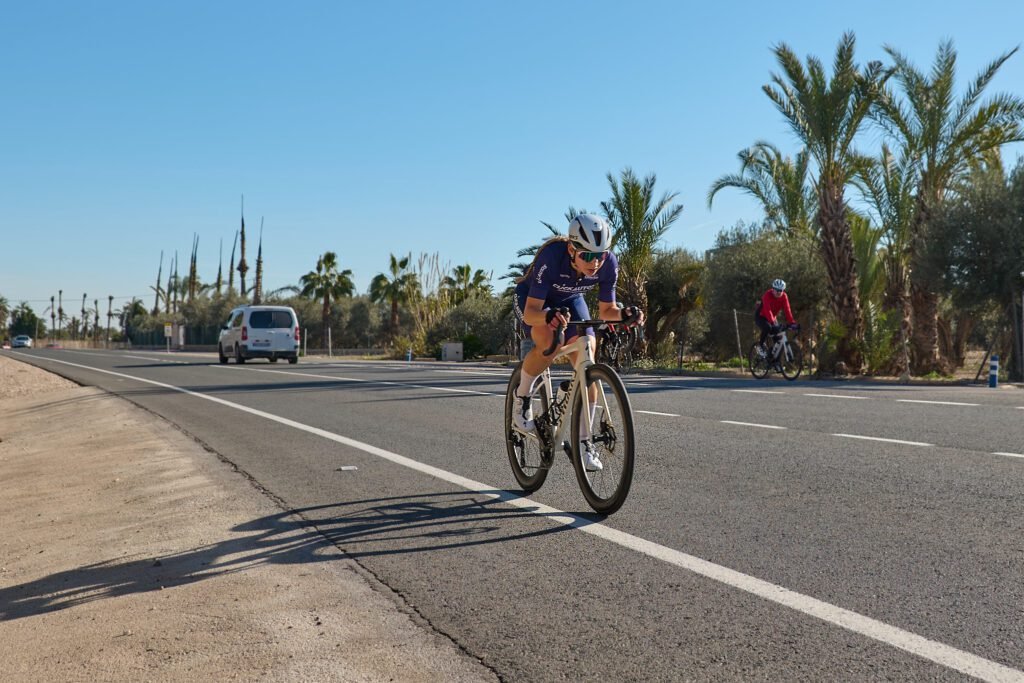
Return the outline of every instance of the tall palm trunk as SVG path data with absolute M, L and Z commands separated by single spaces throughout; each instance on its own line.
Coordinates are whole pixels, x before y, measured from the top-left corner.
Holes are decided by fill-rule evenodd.
M 912 269 L 910 290 L 913 316 L 911 342 L 913 371 L 917 376 L 945 370 L 939 353 L 938 332 L 938 315 L 939 297 L 925 277 L 927 270 L 922 264 L 916 264 L 914 259 L 921 251 L 920 246 L 927 237 L 928 229 L 932 216 L 932 206 L 926 198 L 930 193 L 923 189 L 918 194 L 914 219 L 912 261 L 917 267 Z
M 327 349 L 329 345 L 330 304 L 330 296 L 325 294 L 323 299 L 322 318 L 322 335 L 324 348 Z
M 840 359 L 846 364 L 850 372 L 859 373 L 863 365 L 863 354 L 857 342 L 864 338 L 864 325 L 859 295 L 856 262 L 850 228 L 846 218 L 846 210 L 842 185 L 823 178 L 819 195 L 820 201 L 818 220 L 820 231 L 820 247 L 830 283 L 830 301 L 833 312 L 845 329 L 845 334 L 839 342 L 837 351 Z
M 889 369 L 891 374 L 902 375 L 910 372 L 909 355 L 909 344 L 912 337 L 912 309 L 909 291 L 909 272 L 900 254 L 890 254 L 888 264 L 886 289 L 883 301 L 883 309 L 887 312 L 897 312 L 900 316 L 900 329 L 899 336 L 893 340 L 894 351 Z
M 644 331 L 644 338 L 639 341 L 639 345 L 636 349 L 639 355 L 647 355 L 648 342 L 654 338 L 655 327 L 656 321 L 651 318 L 646 287 L 646 278 L 641 275 L 634 275 L 633 270 L 624 258 L 620 263 L 620 278 L 618 282 L 618 288 L 622 295 L 623 303 L 629 305 L 636 306 L 648 316 Z
M 398 298 L 393 298 L 391 302 L 390 327 L 390 333 L 392 342 L 397 335 L 399 319 Z

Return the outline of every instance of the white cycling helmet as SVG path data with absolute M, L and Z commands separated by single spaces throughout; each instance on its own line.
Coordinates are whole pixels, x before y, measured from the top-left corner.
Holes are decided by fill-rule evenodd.
M 786 288 L 786 282 L 780 278 L 776 278 L 778 279 L 773 280 L 772 285 L 771 284 L 772 289 L 776 290 L 780 292 L 784 292 Z
M 570 221 L 568 230 L 569 240 L 574 246 L 583 251 L 590 252 L 605 252 L 609 250 L 611 242 L 611 231 L 605 220 L 598 216 L 591 214 L 580 214 Z

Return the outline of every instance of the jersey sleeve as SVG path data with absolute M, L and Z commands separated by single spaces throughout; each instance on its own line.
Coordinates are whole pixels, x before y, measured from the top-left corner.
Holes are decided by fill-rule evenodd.
M 604 263 L 599 271 L 599 301 L 607 303 L 616 303 L 616 290 L 618 274 L 618 264 L 617 259 L 614 253 L 609 252 L 606 263 Z
M 795 320 L 791 311 L 788 295 L 783 294 L 783 311 L 789 324 L 794 324 Z
M 549 293 L 553 280 L 558 276 L 559 249 L 554 248 L 560 245 L 556 243 L 542 248 L 536 259 L 530 274 L 528 297 L 545 300 Z

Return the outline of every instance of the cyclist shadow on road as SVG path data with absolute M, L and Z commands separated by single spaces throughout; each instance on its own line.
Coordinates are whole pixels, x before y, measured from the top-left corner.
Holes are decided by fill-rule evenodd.
M 403 554 L 445 552 L 473 546 L 507 543 L 549 536 L 598 521 L 598 516 L 558 514 L 576 519 L 552 525 L 534 511 L 503 505 L 502 501 L 476 492 L 443 492 L 355 501 L 296 509 L 259 518 L 224 531 L 225 539 L 184 551 L 157 555 L 139 552 L 127 558 L 118 558 L 65 570 L 23 583 L 0 587 L 0 621 L 40 615 L 100 600 L 182 586 L 271 564 L 301 564 Z M 493 491 L 506 500 L 516 495 L 503 491 Z

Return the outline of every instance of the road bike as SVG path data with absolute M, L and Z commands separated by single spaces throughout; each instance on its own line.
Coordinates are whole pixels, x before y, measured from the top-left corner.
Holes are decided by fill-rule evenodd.
M 526 493 L 533 493 L 543 485 L 554 462 L 556 451 L 560 448 L 572 462 L 580 488 L 588 504 L 598 513 L 609 515 L 618 510 L 626 500 L 633 479 L 635 439 L 633 413 L 624 384 L 613 368 L 603 363 L 595 363 L 585 334 L 563 347 L 565 327 L 560 327 L 551 346 L 543 353 L 549 357 L 558 347 L 561 354 L 579 353 L 570 378 L 554 387 L 549 367 L 538 377 L 532 399 L 536 432 L 528 434 L 519 431 L 513 426 L 512 411 L 520 407 L 516 392 L 520 382 L 521 364 L 513 371 L 508 384 L 505 405 L 505 430 L 508 456 L 515 479 Z M 589 433 L 592 444 L 597 448 L 603 468 L 595 472 L 585 470 L 580 441 Z M 603 328 L 620 321 L 586 320 L 568 322 L 581 330 L 586 327 Z M 587 405 L 593 410 L 583 410 L 584 397 L 588 397 Z
M 598 331 L 597 361 L 612 366 L 620 374 L 628 374 L 632 368 L 634 358 L 633 354 L 636 344 L 640 340 L 642 332 L 640 326 L 627 326 L 611 324 Z
M 770 348 L 763 345 L 759 342 L 755 342 L 751 348 L 749 355 L 749 370 L 756 379 L 762 379 L 772 372 L 779 372 L 789 381 L 796 380 L 802 372 L 803 360 L 803 355 L 801 347 L 796 339 L 790 341 L 787 336 L 786 329 L 772 335 L 772 344 Z M 798 325 L 794 329 L 797 336 L 800 329 Z

